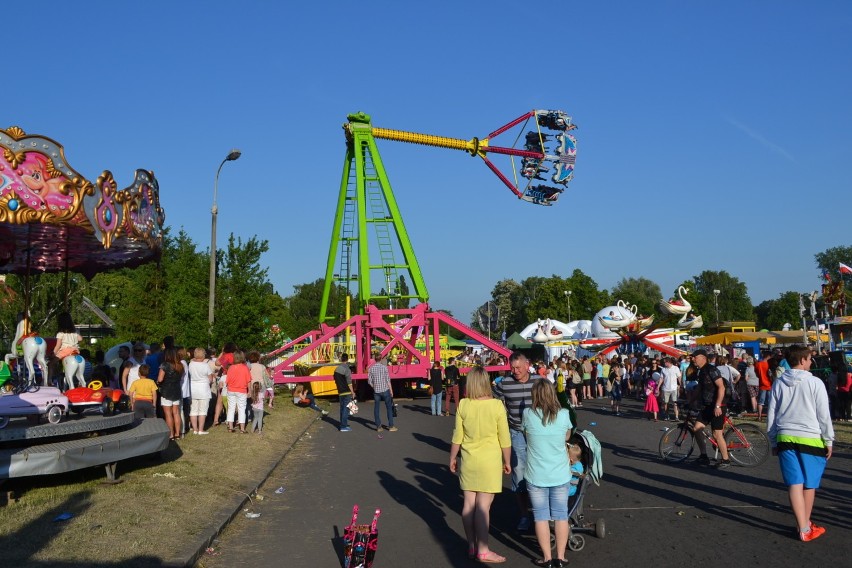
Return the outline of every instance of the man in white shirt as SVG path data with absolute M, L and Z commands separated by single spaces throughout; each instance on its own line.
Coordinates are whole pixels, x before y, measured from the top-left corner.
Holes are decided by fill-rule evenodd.
M 681 382 L 681 374 L 680 369 L 673 364 L 674 360 L 667 356 L 664 360 L 664 365 L 661 371 L 662 377 L 662 384 L 660 388 L 662 404 L 662 410 L 664 414 L 665 420 L 669 420 L 668 409 L 668 405 L 670 401 L 674 409 L 674 417 L 675 421 L 679 421 L 679 414 L 677 402 L 679 390 Z

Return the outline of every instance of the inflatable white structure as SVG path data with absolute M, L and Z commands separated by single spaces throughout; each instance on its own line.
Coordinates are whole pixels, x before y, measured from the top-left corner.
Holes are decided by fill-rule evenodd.
M 519 333 L 524 338 L 535 343 L 545 343 L 553 341 L 568 340 L 576 340 L 592 337 L 592 322 L 589 320 L 576 320 L 567 324 L 554 319 L 544 319 L 530 324 Z

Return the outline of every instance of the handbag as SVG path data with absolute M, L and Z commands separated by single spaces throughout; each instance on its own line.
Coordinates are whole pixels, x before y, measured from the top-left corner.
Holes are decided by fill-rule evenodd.
M 350 415 L 355 415 L 357 414 L 359 409 L 355 401 L 356 400 L 352 400 L 346 405 L 349 410 Z
M 434 393 L 434 390 L 432 386 L 429 386 L 428 389 L 428 393 L 431 397 Z
M 394 403 L 392 407 L 392 413 L 393 417 L 397 417 L 398 415 L 397 404 Z

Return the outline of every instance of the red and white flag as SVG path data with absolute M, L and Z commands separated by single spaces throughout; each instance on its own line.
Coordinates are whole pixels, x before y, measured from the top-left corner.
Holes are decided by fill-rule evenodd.
M 841 274 L 852 274 L 852 267 L 849 266 L 841 262 L 839 264 L 839 270 Z

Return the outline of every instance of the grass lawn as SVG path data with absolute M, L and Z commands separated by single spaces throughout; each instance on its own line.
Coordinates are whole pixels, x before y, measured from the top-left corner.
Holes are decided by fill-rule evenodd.
M 15 499 L 0 507 L 0 557 L 4 566 L 33 566 L 112 564 L 127 566 L 153 566 L 182 554 L 201 536 L 208 536 L 234 506 L 235 499 L 244 498 L 269 471 L 307 426 L 320 415 L 312 410 L 294 407 L 285 391 L 279 391 L 274 409 L 267 409 L 262 435 L 229 433 L 224 425 L 212 428 L 208 436 L 188 435 L 178 443 L 171 443 L 160 459 L 140 457 L 118 463 L 116 474 L 124 482 L 116 485 L 104 484 L 105 474 L 102 466 L 53 476 L 43 476 L 8 480 L 2 492 L 14 492 Z M 62 512 L 73 515 L 68 521 L 54 521 Z

